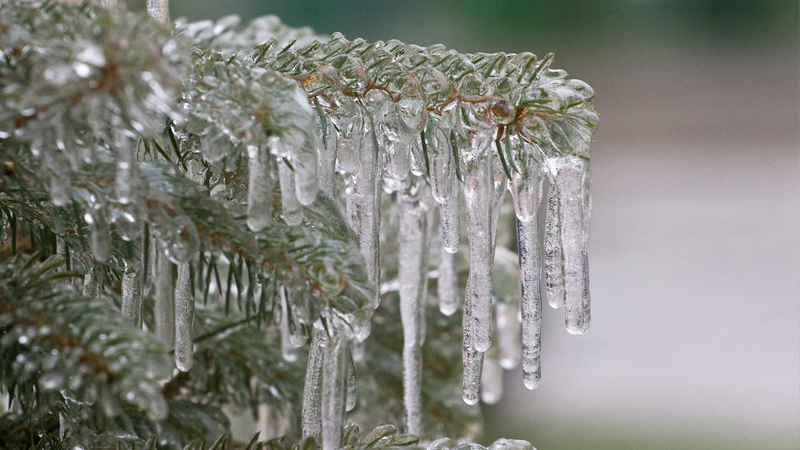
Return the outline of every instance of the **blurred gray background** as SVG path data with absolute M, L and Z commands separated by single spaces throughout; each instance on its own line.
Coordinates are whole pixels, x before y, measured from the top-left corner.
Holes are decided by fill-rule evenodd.
M 593 149 L 594 211 L 591 248 L 592 328 L 586 336 L 567 335 L 560 312 L 546 309 L 543 336 L 543 380 L 537 392 L 523 389 L 520 371 L 507 372 L 505 400 L 485 409 L 487 420 L 484 445 L 501 436 L 527 439 L 540 449 L 800 449 L 800 65 L 798 1 L 713 0 L 497 1 L 349 1 L 171 0 L 172 16 L 195 20 L 239 13 L 245 20 L 273 13 L 292 26 L 311 26 L 320 34 L 339 32 L 371 41 L 394 38 L 422 45 L 440 43 L 463 52 L 492 51 L 557 53 L 554 64 L 595 87 L 601 120 Z

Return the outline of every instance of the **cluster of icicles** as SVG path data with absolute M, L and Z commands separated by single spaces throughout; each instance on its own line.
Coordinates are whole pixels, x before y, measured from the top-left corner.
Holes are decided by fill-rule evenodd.
M 352 44 L 339 35 L 312 50 L 271 54 L 266 66 L 300 82 L 297 90 L 310 104 L 297 103 L 302 115 L 317 124 L 314 138 L 289 133 L 272 137 L 266 146 L 247 146 L 249 161 L 247 224 L 254 231 L 263 230 L 274 220 L 271 199 L 275 174 L 281 187 L 282 219 L 291 226 L 303 223 L 303 207 L 322 195 L 344 200 L 345 214 L 355 232 L 369 279 L 375 286 L 375 308 L 381 299 L 380 236 L 381 192 L 392 194 L 399 204 L 399 248 L 398 287 L 404 333 L 403 379 L 406 432 L 422 435 L 421 351 L 424 339 L 424 309 L 428 299 L 428 278 L 435 274 L 440 311 L 450 316 L 461 304 L 454 256 L 461 249 L 461 213 L 466 217 L 469 269 L 463 304 L 463 399 L 469 404 L 498 400 L 501 368 L 511 369 L 521 361 L 525 386 L 535 390 L 540 380 L 541 291 L 553 308 L 564 308 L 567 331 L 579 335 L 589 328 L 590 310 L 587 247 L 591 203 L 588 148 L 596 118 L 591 105 L 591 88 L 549 68 L 550 58 L 537 62 L 534 55 L 460 55 L 451 51 L 379 43 L 351 51 Z M 355 407 L 356 377 L 353 361 L 370 332 L 368 324 L 354 329 L 331 318 L 325 330 L 320 322 L 313 324 L 302 411 L 303 435 L 320 439 L 325 450 L 341 446 L 345 411 Z M 153 239 L 149 250 L 155 302 L 155 332 L 175 353 L 177 367 L 186 372 L 191 366 L 193 308 L 189 256 Z M 496 303 L 492 290 L 492 271 L 498 222 L 506 191 L 511 193 L 517 220 L 522 304 Z M 123 310 L 141 327 L 142 268 L 130 267 L 122 278 Z M 92 248 L 96 260 L 109 259 L 108 223 L 87 214 L 92 230 Z M 307 56 L 321 53 L 335 63 L 316 62 L 311 75 L 295 72 Z M 290 335 L 285 313 L 282 328 L 284 348 L 303 346 L 307 337 Z M 117 192 L 125 192 L 132 161 L 118 161 Z M 493 322 L 497 328 L 501 356 L 486 358 L 492 344 Z M 383 82 L 370 72 L 375 66 L 394 74 Z M 429 250 L 438 239 L 438 261 L 429 261 Z M 430 68 L 445 60 L 453 70 Z M 425 68 L 426 76 L 414 76 L 413 67 Z M 86 281 L 87 292 L 94 290 L 90 274 Z M 370 49 L 374 64 L 361 57 Z M 546 209 L 542 228 L 537 211 Z M 177 279 L 167 268 L 177 263 Z M 277 162 L 278 174 L 271 173 L 273 157 Z M 439 95 L 427 95 L 431 85 Z M 282 308 L 289 309 L 289 302 L 283 297 Z

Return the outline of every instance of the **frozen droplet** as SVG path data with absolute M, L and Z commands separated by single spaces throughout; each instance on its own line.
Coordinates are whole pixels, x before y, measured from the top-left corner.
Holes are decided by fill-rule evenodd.
M 537 204 L 536 199 L 541 198 L 542 183 L 543 179 L 540 172 L 542 166 L 534 161 L 534 157 L 539 151 L 515 135 L 507 139 L 506 144 L 508 152 L 516 170 L 511 171 L 512 176 L 509 185 L 513 200 L 516 215 L 519 220 L 526 222 L 532 220 L 536 213 Z
M 502 398 L 503 390 L 503 371 L 496 357 L 487 354 L 483 363 L 481 379 L 481 399 L 483 403 L 490 404 L 495 404 Z
M 541 256 L 538 219 L 534 217 L 529 222 L 518 221 L 518 237 L 520 276 L 522 293 L 521 309 L 522 325 L 522 364 L 524 385 L 529 389 L 534 389 L 538 387 L 541 376 L 540 356 L 541 352 L 542 303 L 540 289 Z
M 141 328 L 142 324 L 142 304 L 143 300 L 140 271 L 132 267 L 126 269 L 122 276 L 121 287 L 122 294 L 121 307 L 123 315 L 127 318 L 128 322 L 132 327 Z
M 495 312 L 497 327 L 497 332 L 499 356 L 498 358 L 500 366 L 505 369 L 510 370 L 516 368 L 520 361 L 522 351 L 521 342 L 521 334 L 520 323 L 518 319 L 519 311 L 519 305 L 516 303 L 497 303 Z
M 302 408 L 302 434 L 303 438 L 312 437 L 318 441 L 322 440 L 322 418 L 321 414 L 323 367 L 328 337 L 324 330 L 315 327 L 313 331 L 311 345 L 309 352 L 304 385 Z
M 249 166 L 249 176 L 247 214 L 247 225 L 253 231 L 259 231 L 271 224 L 272 216 L 272 180 L 270 172 L 269 160 L 269 152 L 266 147 L 248 146 Z
M 285 161 L 278 159 L 279 179 L 281 188 L 282 208 L 282 216 L 287 225 L 299 225 L 303 219 L 303 209 L 297 198 L 295 190 L 295 174 Z
M 194 318 L 194 297 L 192 294 L 190 270 L 189 264 L 182 264 L 177 267 L 177 277 L 175 283 L 175 359 L 177 368 L 181 371 L 186 372 L 191 368 L 193 361 L 193 340 L 192 329 Z
M 422 421 L 421 369 L 422 364 L 421 345 L 421 322 L 423 318 L 420 312 L 424 306 L 423 287 L 427 281 L 426 234 L 428 229 L 427 220 L 427 206 L 421 197 L 425 194 L 419 186 L 413 186 L 401 193 L 400 200 L 399 248 L 398 268 L 399 289 L 404 340 L 403 353 L 403 395 L 406 425 L 406 432 L 420 436 Z
M 173 279 L 173 267 L 169 260 L 163 252 L 158 251 L 154 277 L 155 291 L 155 303 L 154 312 L 155 332 L 156 336 L 165 346 L 169 350 L 174 349 L 175 339 L 175 295 Z
M 472 306 L 468 311 L 465 307 L 465 320 L 472 322 L 469 335 L 464 328 L 464 344 L 473 347 L 477 352 L 487 351 L 491 344 L 492 266 L 492 220 L 493 186 L 493 168 L 491 155 L 487 152 L 489 139 L 482 143 L 477 143 L 483 148 L 471 148 L 470 158 L 466 163 L 466 168 L 464 192 L 467 217 L 470 259 L 469 281 L 471 286 L 469 293 L 473 297 L 468 301 Z

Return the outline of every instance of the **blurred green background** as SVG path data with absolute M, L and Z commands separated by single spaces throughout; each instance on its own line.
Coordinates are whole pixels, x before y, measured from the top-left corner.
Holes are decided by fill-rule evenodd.
M 245 20 L 274 13 L 291 26 L 310 26 L 325 36 L 335 31 L 372 41 L 394 38 L 421 45 L 440 43 L 463 52 L 528 51 L 541 55 L 554 50 L 556 66 L 594 86 L 601 119 L 593 150 L 594 210 L 592 245 L 593 330 L 581 337 L 567 335 L 559 312 L 546 309 L 543 336 L 543 380 L 537 392 L 523 389 L 519 370 L 507 373 L 505 399 L 497 405 L 483 406 L 487 417 L 484 445 L 501 436 L 529 439 L 538 449 L 800 449 L 800 172 L 800 31 L 800 13 L 797 0 L 757 0 L 454 1 L 349 1 L 171 0 L 171 16 L 198 20 L 238 13 Z M 132 9 L 145 2 L 128 1 Z

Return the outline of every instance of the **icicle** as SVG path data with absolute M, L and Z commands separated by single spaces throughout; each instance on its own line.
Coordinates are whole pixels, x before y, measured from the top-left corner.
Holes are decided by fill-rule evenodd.
M 464 343 L 480 352 L 487 351 L 491 344 L 492 268 L 492 220 L 493 186 L 493 168 L 491 155 L 487 151 L 488 143 L 476 136 L 474 145 L 466 165 L 466 171 L 464 191 L 467 214 L 467 221 L 470 249 L 470 263 L 469 280 L 472 290 L 471 306 L 470 311 L 465 310 L 465 317 L 474 324 L 469 328 L 470 333 L 464 328 Z
M 130 203 L 133 195 L 134 186 L 136 181 L 134 172 L 136 168 L 135 159 L 135 155 L 132 149 L 128 148 L 127 141 L 123 141 L 124 148 L 118 148 L 118 159 L 116 164 L 117 168 L 115 182 L 115 193 L 119 203 L 126 204 Z
M 293 347 L 298 348 L 304 346 L 308 340 L 303 328 L 302 323 L 299 319 L 296 311 L 292 310 L 289 304 L 289 300 L 290 296 L 287 287 L 280 288 L 280 298 L 286 315 L 289 332 L 289 342 Z
M 337 144 L 337 160 L 339 165 L 338 170 L 352 175 L 358 172 L 361 159 L 362 146 L 371 144 L 364 141 L 369 141 L 369 134 L 365 132 L 365 125 L 364 114 L 362 110 L 353 99 L 337 92 L 333 95 L 332 102 L 333 114 L 331 119 L 338 135 Z
M 522 318 L 522 360 L 524 385 L 529 389 L 537 389 L 541 376 L 540 358 L 541 346 L 541 333 L 542 321 L 540 283 L 541 260 L 539 244 L 539 228 L 538 219 L 535 217 L 527 222 L 518 221 L 518 239 L 522 294 L 521 310 Z
M 346 354 L 350 338 L 344 332 L 345 324 L 338 324 L 328 323 L 331 333 L 325 352 L 323 367 L 322 396 L 322 450 L 338 450 L 342 444 L 342 431 L 344 423 L 345 408 L 347 359 Z
M 495 404 L 502 398 L 503 390 L 503 371 L 496 357 L 491 356 L 497 352 L 489 352 L 485 357 L 482 369 L 481 382 L 481 399 L 483 403 L 490 404 Z
M 182 372 L 186 372 L 191 368 L 193 361 L 193 345 L 192 328 L 194 317 L 194 297 L 192 294 L 191 285 L 190 268 L 189 264 L 182 264 L 177 266 L 177 276 L 175 284 L 175 359 L 177 368 Z
M 376 287 L 374 305 L 376 309 L 380 301 L 380 259 L 379 236 L 380 214 L 380 187 L 376 180 L 378 172 L 378 166 L 379 156 L 376 142 L 377 138 L 373 127 L 363 142 L 363 147 L 361 151 L 361 163 L 358 168 L 358 172 L 353 181 L 353 201 L 354 210 L 353 227 L 359 238 L 359 247 L 366 264 L 368 279 Z
M 142 305 L 143 299 L 141 281 L 141 269 L 135 266 L 136 262 L 125 261 L 126 267 L 122 277 L 121 285 L 122 297 L 122 313 L 127 318 L 130 325 L 136 328 L 142 328 Z
M 318 185 L 317 170 L 317 156 L 316 149 L 309 151 L 296 151 L 293 155 L 293 165 L 296 171 L 295 178 L 295 191 L 296 197 L 301 205 L 309 205 L 314 202 L 317 194 Z
M 313 437 L 320 443 L 322 439 L 322 418 L 321 413 L 322 391 L 323 368 L 328 338 L 325 331 L 315 327 L 312 336 L 311 346 L 308 357 L 303 395 L 302 412 L 302 438 Z
M 467 284 L 464 306 L 464 313 L 462 317 L 462 326 L 464 330 L 464 340 L 462 354 L 463 380 L 462 381 L 462 397 L 465 403 L 472 405 L 476 404 L 480 399 L 481 379 L 484 353 L 476 351 L 472 346 L 467 344 L 466 336 L 472 333 L 473 322 L 471 318 L 472 300 L 473 298 L 470 279 Z
M 406 433 L 420 435 L 422 423 L 421 418 L 422 411 L 421 396 L 421 318 L 420 310 L 424 307 L 423 298 L 423 286 L 426 281 L 427 269 L 425 254 L 426 250 L 427 216 L 426 206 L 421 199 L 423 193 L 418 185 L 408 188 L 409 192 L 402 193 L 400 198 L 399 253 L 398 264 L 401 313 L 404 335 L 403 360 L 403 384 Z
M 279 289 L 281 313 L 281 320 L 280 324 L 281 336 L 281 350 L 283 358 L 288 362 L 292 362 L 297 359 L 296 348 L 292 341 L 292 334 L 290 328 L 290 311 L 285 292 L 285 287 L 280 287 Z
M 303 209 L 297 198 L 295 190 L 295 174 L 282 158 L 278 160 L 279 177 L 281 189 L 282 207 L 282 216 L 287 225 L 298 225 L 302 222 L 303 216 Z
M 173 275 L 172 264 L 163 252 L 159 251 L 157 255 L 156 265 L 154 278 L 155 290 L 155 306 L 154 311 L 155 333 L 169 351 L 174 348 L 175 338 L 175 294 L 173 282 Z
M 588 171 L 587 163 L 583 159 L 576 157 L 563 157 L 549 163 L 555 172 L 559 209 L 559 222 L 561 233 L 562 253 L 565 293 L 565 319 L 567 330 L 573 334 L 583 334 L 588 330 L 590 319 L 590 302 L 587 283 L 588 275 L 587 258 L 585 248 L 586 243 L 585 234 L 586 223 L 584 219 L 584 206 L 587 202 L 584 190 L 586 184 L 584 180 Z
M 99 270 L 99 268 L 94 263 L 90 262 L 89 267 L 84 277 L 83 295 L 92 298 L 98 298 L 102 291 L 102 275 Z
M 93 208 L 91 212 L 85 214 L 84 219 L 90 225 L 91 233 L 91 244 L 92 254 L 95 260 L 102 261 L 108 260 L 111 256 L 111 236 L 110 229 L 104 207 Z
M 520 361 L 520 355 L 522 351 L 520 336 L 519 307 L 517 303 L 497 303 L 495 314 L 496 319 L 499 356 L 499 363 L 502 368 L 509 370 L 516 368 Z
M 269 156 L 269 150 L 265 147 L 251 146 L 247 147 L 249 159 L 249 177 L 247 213 L 247 225 L 253 231 L 259 231 L 266 227 L 271 223 L 272 215 L 272 180 L 270 175 Z
M 460 244 L 460 190 L 455 185 L 450 196 L 439 207 L 440 214 L 439 219 L 439 234 L 443 249 L 450 253 L 455 253 L 459 250 Z M 459 183 L 454 177 L 450 182 L 457 185 Z
M 170 20 L 169 15 L 169 11 L 168 0 L 147 0 L 147 9 L 148 13 L 153 20 L 162 25 L 169 25 Z
M 334 128 L 330 125 L 330 120 L 323 110 L 323 106 L 319 97 L 314 97 L 315 123 L 316 127 L 319 159 L 317 168 L 318 184 L 319 189 L 331 198 L 335 198 L 335 171 L 336 151 L 338 144 L 338 134 Z
M 353 355 L 352 346 L 355 345 L 356 341 L 351 341 L 351 350 L 348 354 L 347 383 L 346 381 L 346 411 L 350 411 L 355 408 L 357 401 L 357 372 L 354 360 L 355 359 Z
M 557 309 L 564 306 L 565 298 L 564 273 L 562 250 L 562 242 L 560 221 L 558 185 L 551 174 L 548 192 L 548 199 L 544 240 L 544 257 L 546 281 L 546 296 L 550 306 Z
M 440 204 L 445 204 L 452 194 L 454 190 L 453 185 L 454 174 L 452 170 L 453 157 L 449 133 L 437 125 L 432 116 L 428 121 L 425 132 L 426 144 L 430 168 L 430 179 L 431 191 L 434 199 Z

